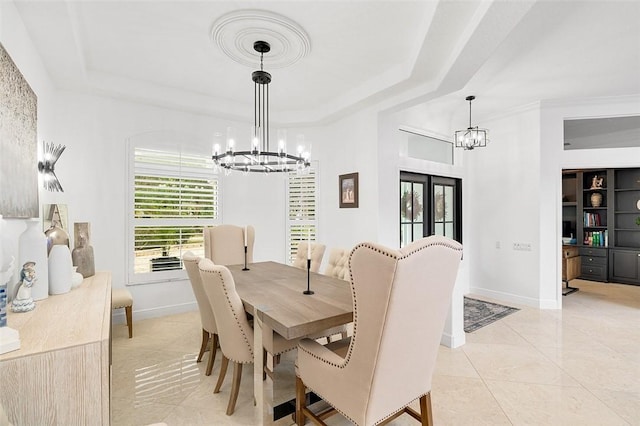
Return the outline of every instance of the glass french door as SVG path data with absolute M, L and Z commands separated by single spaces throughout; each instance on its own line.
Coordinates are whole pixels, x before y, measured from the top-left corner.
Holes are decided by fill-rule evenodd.
M 461 242 L 461 183 L 460 179 L 442 177 L 405 172 L 401 172 L 400 181 L 400 246 L 404 247 L 411 242 L 428 235 L 442 235 Z

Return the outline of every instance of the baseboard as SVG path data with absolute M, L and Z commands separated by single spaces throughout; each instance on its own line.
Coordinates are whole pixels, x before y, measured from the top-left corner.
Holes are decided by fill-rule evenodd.
M 526 297 L 498 291 L 491 290 L 486 288 L 470 287 L 470 293 L 493 299 L 500 302 L 517 304 L 531 307 L 539 309 L 560 309 L 561 307 L 558 301 L 549 299 L 541 299 Z
M 466 343 L 466 336 L 464 332 L 461 335 L 457 336 L 452 335 L 448 333 L 443 333 L 441 337 L 441 345 L 451 348 L 456 348 L 461 346 Z
M 133 316 L 134 324 L 136 320 L 140 320 L 160 317 L 194 311 L 198 309 L 196 301 L 181 304 L 138 310 L 136 310 L 134 305 Z M 119 309 L 112 312 L 112 322 L 115 324 L 122 324 L 126 323 L 126 319 L 124 309 Z

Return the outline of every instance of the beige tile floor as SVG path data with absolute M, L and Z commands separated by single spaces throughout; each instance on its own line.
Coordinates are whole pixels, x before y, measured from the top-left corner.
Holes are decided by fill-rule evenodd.
M 580 291 L 563 298 L 564 310 L 538 310 L 524 307 L 518 312 L 467 335 L 467 343 L 458 349 L 440 348 L 433 384 L 432 398 L 434 423 L 440 425 L 640 425 L 640 287 L 575 280 L 571 285 L 579 287 Z M 195 362 L 200 340 L 199 317 L 196 312 L 134 322 L 134 339 L 127 339 L 126 326 L 119 324 L 113 327 L 112 425 L 144 425 L 162 421 L 170 425 L 255 425 L 252 392 L 252 367 L 245 368 L 235 414 L 229 418 L 224 413 L 228 399 L 230 372 L 220 394 L 212 394 L 220 363 L 218 354 L 211 377 L 203 376 L 208 353 L 200 364 Z M 415 420 L 403 415 L 392 425 L 416 425 Z M 349 425 L 337 415 L 328 420 L 330 425 Z M 292 424 L 289 417 L 279 423 Z M 283 366 L 293 364 L 290 358 Z

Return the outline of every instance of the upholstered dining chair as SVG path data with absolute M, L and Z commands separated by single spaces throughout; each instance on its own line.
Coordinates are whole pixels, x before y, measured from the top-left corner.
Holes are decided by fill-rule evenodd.
M 222 265 L 216 265 L 208 259 L 202 259 L 199 264 L 199 268 L 204 288 L 212 306 L 218 330 L 220 345 L 223 356 L 218 380 L 213 393 L 218 393 L 223 383 L 229 360 L 233 361 L 233 381 L 226 413 L 228 416 L 233 414 L 239 391 L 243 364 L 253 363 L 254 340 L 253 331 L 246 317 L 243 304 L 236 290 L 233 277 L 228 269 Z M 275 356 L 296 348 L 299 339 L 287 340 L 274 332 L 273 341 L 273 346 L 266 346 L 272 343 L 265 339 L 265 346 L 263 350 Z
M 296 423 L 303 426 L 307 417 L 320 426 L 325 423 L 306 406 L 306 388 L 318 395 L 355 425 L 374 425 L 387 423 L 406 411 L 425 425 L 432 425 L 430 392 L 434 368 L 440 342 L 462 253 L 462 245 L 442 236 L 431 236 L 414 242 L 397 251 L 375 243 L 361 243 L 353 249 L 350 256 L 351 284 L 354 302 L 354 330 L 350 341 L 335 342 L 325 347 L 310 339 L 301 340 L 298 349 L 296 377 Z M 419 398 L 421 414 L 416 412 L 408 406 Z M 332 413 L 324 412 L 322 418 Z
M 247 263 L 253 263 L 253 253 L 255 238 L 255 232 L 254 227 L 250 225 L 245 228 L 240 226 L 224 224 L 210 227 L 205 227 L 203 231 L 205 254 L 205 258 L 211 259 L 215 264 L 226 265 L 243 264 L 245 260 L 244 255 L 245 235 L 246 230 L 247 254 Z
M 311 248 L 310 253 L 311 261 L 310 272 L 318 272 L 323 258 L 326 247 L 325 245 L 317 243 L 311 243 Z M 298 246 L 295 259 L 293 261 L 292 266 L 305 270 L 307 269 L 308 243 L 307 241 L 301 241 Z
M 350 253 L 350 250 L 339 248 L 332 248 L 329 254 L 328 263 L 323 273 L 325 275 L 340 279 L 347 281 L 350 281 L 350 275 L 348 262 Z
M 350 275 L 348 261 L 350 253 L 350 250 L 339 248 L 332 248 L 329 254 L 328 263 L 323 273 L 325 275 L 340 279 L 346 281 L 345 285 L 347 285 L 350 280 Z M 343 339 L 347 337 L 348 333 L 348 325 L 343 325 L 334 328 L 329 331 L 335 331 L 335 334 L 340 334 Z M 327 336 L 328 343 L 331 343 L 331 336 Z
M 210 376 L 212 370 L 218 345 L 218 339 L 217 328 L 212 308 L 204 289 L 198 266 L 198 264 L 202 258 L 189 251 L 183 255 L 183 263 L 187 272 L 196 300 L 200 314 L 202 329 L 202 340 L 199 355 L 198 353 L 197 362 L 201 362 L 203 355 L 207 348 L 209 342 L 211 342 L 210 355 L 208 363 L 206 368 L 205 375 Z

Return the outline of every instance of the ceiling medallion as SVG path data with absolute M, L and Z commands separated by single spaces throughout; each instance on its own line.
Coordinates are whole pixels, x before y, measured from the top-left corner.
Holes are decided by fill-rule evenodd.
M 213 23 L 211 31 L 211 38 L 222 51 L 226 55 L 237 63 L 247 66 L 254 66 L 256 61 L 256 53 L 254 49 L 254 40 L 263 40 L 271 45 L 271 52 L 265 60 L 270 68 L 283 68 L 294 64 L 304 57 L 310 52 L 311 46 L 309 37 L 302 27 L 287 17 L 271 12 L 263 10 L 250 9 L 235 11 L 225 14 Z

